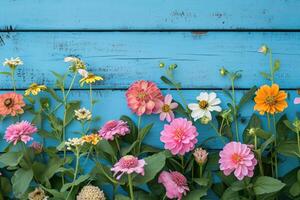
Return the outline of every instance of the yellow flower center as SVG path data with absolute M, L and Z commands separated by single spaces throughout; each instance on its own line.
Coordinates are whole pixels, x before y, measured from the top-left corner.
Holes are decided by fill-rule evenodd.
M 274 96 L 268 96 L 265 101 L 266 103 L 267 104 L 272 106 L 276 104 L 276 100 L 275 100 Z
M 162 108 L 162 111 L 165 112 L 169 112 L 171 110 L 169 105 L 165 104 L 164 104 Z
M 199 102 L 199 107 L 202 109 L 206 109 L 208 106 L 208 102 L 204 100 L 200 101 Z

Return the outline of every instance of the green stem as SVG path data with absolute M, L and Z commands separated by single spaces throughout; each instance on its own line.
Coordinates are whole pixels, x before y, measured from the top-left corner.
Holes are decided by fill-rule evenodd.
M 74 75 L 70 84 L 70 86 L 66 94 L 66 98 L 67 98 L 73 86 L 77 75 L 77 70 Z
M 275 177 L 278 178 L 278 159 L 276 150 L 277 146 L 277 137 L 276 122 L 275 116 L 274 114 L 272 115 L 273 119 L 273 126 L 275 139 L 274 140 L 274 144 L 275 152 L 274 156 L 275 162 Z
M 117 136 L 116 138 L 115 136 L 115 142 L 118 150 L 121 155 L 121 151 L 120 146 L 118 140 Z
M 128 174 L 129 187 L 130 193 L 130 199 L 133 200 L 134 200 L 134 196 L 133 191 L 132 181 L 131 174 Z
M 260 173 L 263 177 L 264 175 L 264 171 L 262 162 L 262 158 L 259 152 L 259 158 L 258 163 L 259 161 L 259 167 Z
M 210 121 L 209 123 L 212 128 L 214 129 L 217 134 L 218 138 L 219 137 L 223 144 L 227 144 L 226 143 L 220 132 L 218 132 L 218 130 L 212 122 Z
M 74 183 L 77 177 L 78 170 L 79 166 L 79 161 L 80 157 L 79 154 L 79 150 L 77 146 L 76 148 L 76 162 L 74 176 L 71 188 L 67 196 L 66 200 L 68 200 L 72 192 L 74 187 Z
M 15 68 L 11 68 L 11 77 L 13 85 L 14 92 L 16 92 L 16 87 L 15 74 Z
M 237 113 L 236 102 L 235 95 L 235 91 L 234 80 L 235 79 L 231 78 L 232 92 L 232 100 L 233 108 L 235 125 L 236 139 L 238 143 L 239 141 L 239 133 L 238 128 Z
M 300 153 L 300 134 L 298 129 L 297 131 L 297 136 L 298 150 L 298 157 Z
M 203 174 L 203 165 L 201 165 L 203 164 L 199 165 L 199 171 L 200 169 L 199 174 L 200 178 L 202 178 Z
M 89 91 L 90 105 L 90 111 L 93 117 L 93 112 L 92 114 L 93 110 L 93 101 L 92 88 L 92 84 L 90 84 Z M 87 133 L 89 131 L 92 120 L 91 118 L 88 123 L 87 130 L 86 129 Z
M 271 49 L 269 49 L 270 61 L 270 66 L 271 80 L 272 85 L 274 82 L 274 75 L 273 64 L 272 53 Z
M 138 131 L 140 130 L 141 120 L 141 116 L 139 116 L 138 119 L 138 127 L 137 125 Z
M 184 173 L 185 166 L 184 163 L 184 156 L 182 156 L 184 155 L 180 156 L 181 161 L 182 173 Z

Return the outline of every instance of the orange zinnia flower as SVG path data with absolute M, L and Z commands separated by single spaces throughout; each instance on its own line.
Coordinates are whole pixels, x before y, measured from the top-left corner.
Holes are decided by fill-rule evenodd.
M 23 100 L 23 96 L 14 92 L 9 92 L 11 93 L 1 94 L 0 97 L 0 115 L 4 116 L 8 115 L 15 116 L 18 114 L 22 114 L 24 112 L 22 108 L 23 107 L 25 106 L 25 102 Z
M 287 93 L 279 90 L 279 86 L 277 84 L 273 84 L 271 87 L 267 85 L 264 85 L 260 87 L 256 93 L 256 98 L 255 96 L 254 100 L 256 104 L 253 109 L 259 111 L 262 115 L 266 112 L 272 114 L 279 112 L 282 112 L 286 107 L 287 109 L 288 105 L 286 101 L 287 95 Z

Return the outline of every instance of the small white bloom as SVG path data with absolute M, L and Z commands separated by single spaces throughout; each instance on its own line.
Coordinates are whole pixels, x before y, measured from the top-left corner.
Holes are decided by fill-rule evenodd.
M 69 151 L 70 149 L 71 151 L 72 147 L 82 146 L 83 145 L 85 141 L 81 138 L 74 138 L 70 139 L 69 137 L 68 141 L 65 142 L 65 145 Z
M 259 49 L 258 52 L 260 53 L 267 54 L 269 50 L 269 49 L 266 45 L 262 45 Z
M 64 62 L 70 62 L 75 63 L 80 61 L 80 59 L 76 57 L 65 57 L 64 60 Z
M 78 69 L 78 73 L 83 77 L 85 78 L 88 77 L 88 73 L 89 75 L 88 71 L 87 71 L 84 69 Z
M 85 108 L 83 108 L 73 111 L 75 112 L 75 116 L 77 120 L 90 120 L 92 117 L 92 115 L 90 111 Z
M 3 66 L 15 67 L 21 65 L 23 65 L 23 61 L 18 57 L 15 58 L 5 59 L 4 63 L 3 61 Z
M 218 105 L 222 102 L 221 101 L 214 92 L 209 93 L 205 92 L 201 92 L 199 96 L 195 97 L 198 101 L 198 103 L 192 103 L 188 105 L 188 108 L 192 111 L 191 115 L 195 121 L 203 117 L 207 117 L 210 121 L 212 118 L 211 112 L 215 111 L 220 112 L 222 111 L 221 107 Z

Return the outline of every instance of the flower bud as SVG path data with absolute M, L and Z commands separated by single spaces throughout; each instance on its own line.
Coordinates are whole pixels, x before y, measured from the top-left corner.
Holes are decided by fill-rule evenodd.
M 263 45 L 259 48 L 258 52 L 263 53 L 265 55 L 269 52 L 269 48 L 265 45 Z
M 165 64 L 162 62 L 160 62 L 159 66 L 160 68 L 164 68 Z
M 223 66 L 220 70 L 221 77 L 222 76 L 226 76 L 228 74 L 228 70 L 226 70 Z
M 173 70 L 177 68 L 177 64 L 172 64 L 169 66 L 169 70 Z
M 293 125 L 296 129 L 296 131 L 300 131 L 300 120 L 298 119 L 296 119 L 293 123 Z
M 211 121 L 208 117 L 205 116 L 200 119 L 201 124 L 207 125 L 205 124 L 207 124 Z
M 206 163 L 208 154 L 207 151 L 201 148 L 196 148 L 193 154 L 196 162 L 200 165 L 204 165 L 202 164 Z

